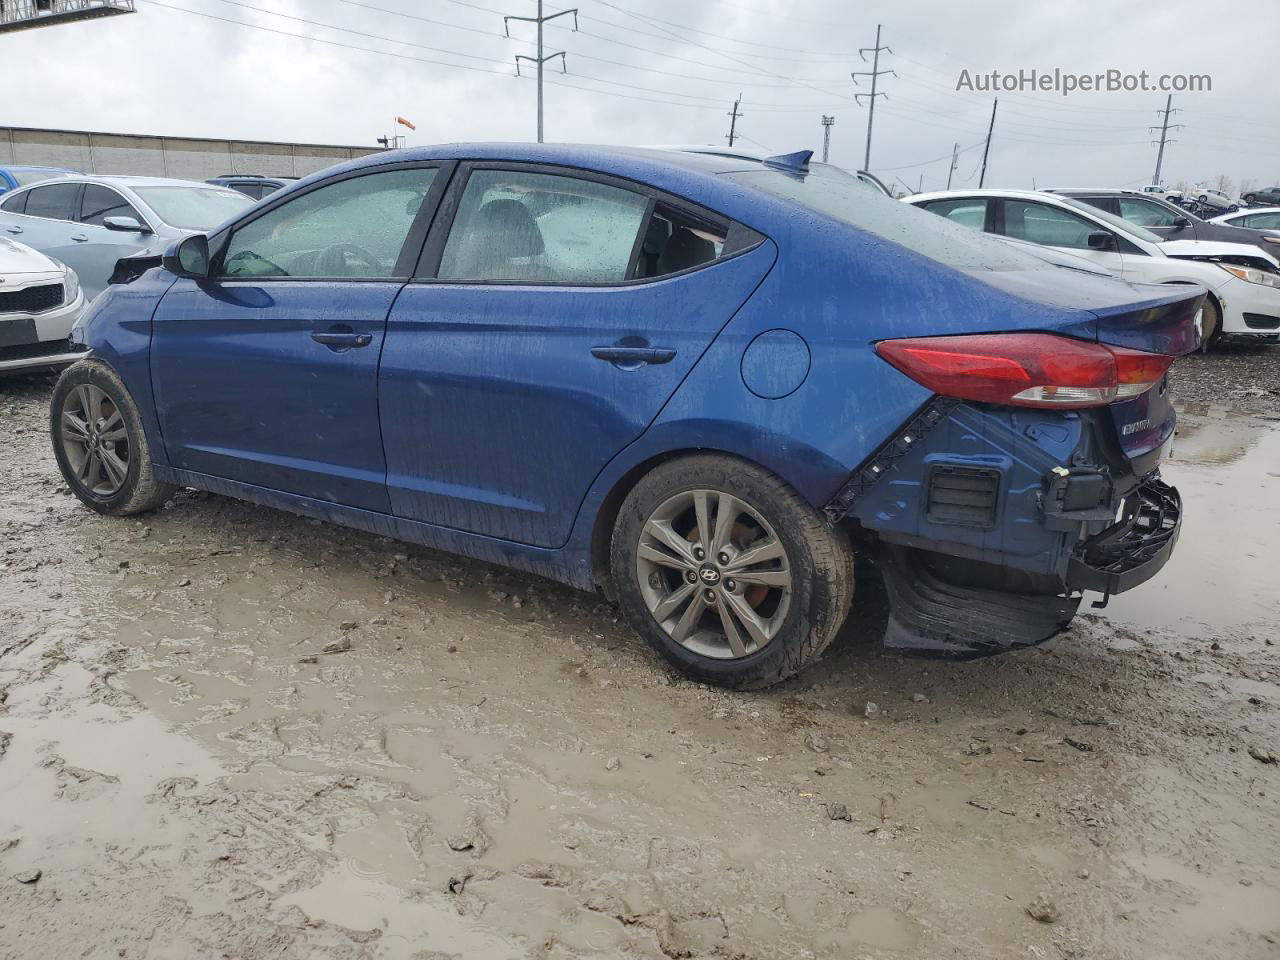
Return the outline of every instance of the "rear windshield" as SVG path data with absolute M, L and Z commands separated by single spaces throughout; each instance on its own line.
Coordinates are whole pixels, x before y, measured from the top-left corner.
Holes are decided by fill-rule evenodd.
M 962 270 L 1003 270 L 1044 268 L 1045 262 L 1003 241 L 889 197 L 851 177 L 821 172 L 799 177 L 769 168 L 726 174 L 729 179 L 802 205 L 828 217 L 880 236 L 931 259 Z
M 138 186 L 133 189 L 152 209 L 163 222 L 175 228 L 206 231 L 231 218 L 253 203 L 253 199 L 240 192 L 226 188 L 173 186 Z

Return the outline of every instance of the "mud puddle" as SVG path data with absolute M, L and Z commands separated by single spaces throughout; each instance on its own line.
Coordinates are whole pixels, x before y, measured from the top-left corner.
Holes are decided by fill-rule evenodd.
M 762 694 L 727 694 L 670 676 L 592 595 L 221 498 L 187 494 L 140 522 L 96 518 L 59 491 L 43 434 L 43 387 L 11 394 L 19 414 L 0 422 L 7 445 L 0 536 L 0 957 L 475 958 L 1126 958 L 1271 958 L 1280 950 L 1280 767 L 1255 758 L 1280 749 L 1276 607 L 1227 602 L 1241 629 L 1207 631 L 1188 615 L 1122 622 L 1117 601 L 1046 648 L 965 664 L 888 657 L 873 644 L 875 584 L 861 584 L 863 606 L 826 659 L 802 677 Z M 1211 488 L 1225 505 L 1253 498 L 1276 434 L 1269 426 L 1223 443 L 1231 427 L 1205 426 L 1200 438 L 1239 452 L 1213 460 L 1189 430 L 1170 470 L 1191 505 L 1180 553 L 1233 552 L 1191 521 Z M 1258 522 L 1238 521 L 1235 550 L 1267 556 L 1276 539 Z M 1231 579 L 1219 558 L 1205 568 L 1223 591 Z M 1185 600 L 1181 584 L 1158 611 Z
M 1210 632 L 1214 637 L 1246 635 L 1280 619 L 1280 596 L 1276 573 L 1280 566 L 1280 418 L 1210 406 L 1191 406 L 1182 408 L 1172 457 L 1162 468 L 1162 474 L 1180 490 L 1184 504 L 1184 520 L 1178 547 L 1158 578 L 1139 589 L 1112 598 L 1104 613 L 1106 620 L 1140 630 Z

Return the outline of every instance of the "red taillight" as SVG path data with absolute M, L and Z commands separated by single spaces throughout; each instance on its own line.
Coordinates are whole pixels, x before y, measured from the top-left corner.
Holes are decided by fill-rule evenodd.
M 993 404 L 1063 408 L 1094 407 L 1141 394 L 1157 384 L 1173 362 L 1173 357 L 1093 343 L 1044 333 L 948 336 L 881 341 L 875 348 L 884 359 L 911 378 L 939 395 Z

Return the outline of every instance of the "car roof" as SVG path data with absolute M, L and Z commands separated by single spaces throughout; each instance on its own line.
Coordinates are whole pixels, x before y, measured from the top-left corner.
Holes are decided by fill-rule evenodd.
M 981 188 L 969 190 L 958 189 L 947 191 L 938 191 L 918 194 L 905 198 L 907 202 L 915 202 L 925 200 L 971 197 L 1001 197 L 1023 199 L 1048 199 L 1055 200 L 1060 202 L 1063 198 L 1057 195 L 1047 194 L 1043 191 L 1019 189 L 1007 189 Z
M 194 186 L 209 187 L 210 185 L 202 181 L 175 178 L 121 175 L 94 175 L 74 174 L 59 179 L 57 183 L 98 183 L 120 187 L 131 188 L 142 186 Z M 25 186 L 23 189 L 28 189 L 49 184 L 43 182 Z
M 404 148 L 372 154 L 351 162 L 351 168 L 390 161 L 449 160 L 507 161 L 578 166 L 621 171 L 656 163 L 681 168 L 692 173 L 715 174 L 756 168 L 764 159 L 739 153 L 701 152 L 712 148 L 683 148 L 580 144 L 542 144 L 527 142 L 475 142 Z
M 1061 195 L 1084 193 L 1095 195 L 1113 195 L 1118 196 L 1123 195 L 1144 196 L 1143 191 L 1130 188 L 1098 188 L 1076 187 L 1054 187 L 1052 188 L 1043 188 L 1043 192 L 1055 193 Z
M 1212 218 L 1216 220 L 1226 218 L 1238 218 L 1244 216 L 1255 214 L 1270 213 L 1280 213 L 1280 207 L 1274 206 L 1269 207 L 1258 207 L 1242 208 L 1232 212 L 1223 214 L 1218 217 Z
M 51 171 L 71 173 L 76 172 L 69 169 L 55 166 L 47 165 L 21 164 L 12 163 L 8 164 L 0 164 L 0 169 L 13 170 L 28 170 Z

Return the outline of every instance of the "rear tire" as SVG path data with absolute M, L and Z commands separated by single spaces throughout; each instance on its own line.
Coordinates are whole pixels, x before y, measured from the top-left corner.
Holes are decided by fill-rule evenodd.
M 816 660 L 835 636 L 847 616 L 853 592 L 853 558 L 846 538 L 779 478 L 754 465 L 727 455 L 694 455 L 662 464 L 640 480 L 622 503 L 611 543 L 611 568 L 619 604 L 632 627 L 671 665 L 697 681 L 738 689 L 761 688 L 779 682 Z
M 64 478 L 73 493 L 89 508 L 101 514 L 120 516 L 137 514 L 157 508 L 172 496 L 176 488 L 155 479 L 149 446 L 136 404 L 118 375 L 108 365 L 93 359 L 76 362 L 62 373 L 55 387 L 50 410 L 50 425 L 55 457 Z

